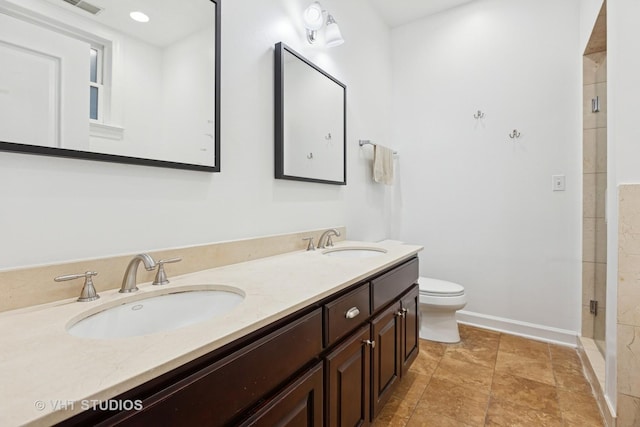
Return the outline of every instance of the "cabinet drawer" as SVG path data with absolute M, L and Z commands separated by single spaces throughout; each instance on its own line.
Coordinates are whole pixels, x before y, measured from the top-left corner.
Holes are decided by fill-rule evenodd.
M 407 290 L 413 284 L 417 282 L 419 274 L 418 267 L 418 258 L 413 259 L 371 281 L 372 303 L 372 309 L 374 312 L 387 304 Z
M 367 283 L 324 306 L 325 326 L 324 342 L 326 347 L 330 345 L 353 330 L 364 322 L 370 316 L 370 295 L 369 284 Z
M 319 354 L 322 349 L 322 311 L 318 309 L 311 313 L 235 352 L 215 363 L 144 400 L 142 410 L 131 414 L 120 425 L 144 426 L 149 425 L 196 425 L 219 426 L 227 424 L 259 401 L 267 394 L 274 390 Z

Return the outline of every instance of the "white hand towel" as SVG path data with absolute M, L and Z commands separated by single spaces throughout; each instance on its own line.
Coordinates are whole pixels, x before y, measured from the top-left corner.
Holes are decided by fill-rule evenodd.
M 374 145 L 374 153 L 373 176 L 375 182 L 382 183 L 386 185 L 392 185 L 394 176 L 393 151 L 386 147 L 379 145 Z

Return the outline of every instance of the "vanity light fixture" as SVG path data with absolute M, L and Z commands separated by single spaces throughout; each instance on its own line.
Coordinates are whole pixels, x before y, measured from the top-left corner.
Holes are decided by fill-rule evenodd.
M 135 21 L 143 23 L 149 22 L 150 19 L 149 16 L 142 12 L 138 11 L 134 11 L 130 13 L 130 17 Z
M 303 21 L 306 29 L 307 39 L 310 44 L 314 44 L 317 39 L 317 33 L 325 24 L 324 14 L 326 13 L 325 43 L 329 47 L 333 47 L 345 43 L 339 28 L 333 16 L 327 11 L 323 9 L 319 2 L 316 1 L 306 8 L 303 14 Z

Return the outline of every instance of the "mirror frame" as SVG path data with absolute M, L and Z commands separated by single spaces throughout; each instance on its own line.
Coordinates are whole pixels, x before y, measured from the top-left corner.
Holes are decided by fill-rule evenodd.
M 12 142 L 0 141 L 0 151 L 51 156 L 127 164 L 158 167 L 188 170 L 214 172 L 220 172 L 220 86 L 221 65 L 220 61 L 221 55 L 221 23 L 220 0 L 210 0 L 214 6 L 215 32 L 215 69 L 214 84 L 215 90 L 214 105 L 215 109 L 214 120 L 215 125 L 214 136 L 214 148 L 215 164 L 210 166 L 136 157 L 77 150 L 31 145 Z
M 347 154 L 346 146 L 347 126 L 346 105 L 347 92 L 346 85 L 341 82 L 314 64 L 282 42 L 278 42 L 275 46 L 275 138 L 275 178 L 300 181 L 321 183 L 339 185 L 347 185 Z M 285 75 L 284 62 L 285 51 L 289 53 L 340 86 L 343 90 L 343 181 L 338 181 L 289 175 L 287 175 L 284 170 L 284 79 Z

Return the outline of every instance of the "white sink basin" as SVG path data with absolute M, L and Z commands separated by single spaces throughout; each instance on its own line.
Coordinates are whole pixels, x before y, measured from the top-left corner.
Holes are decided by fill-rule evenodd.
M 84 318 L 67 328 L 67 332 L 74 336 L 86 338 L 103 339 L 137 336 L 172 330 L 204 321 L 221 315 L 229 311 L 242 302 L 245 298 L 239 289 L 235 291 L 215 289 L 179 291 L 173 290 L 173 293 L 156 294 L 145 298 L 139 298 L 129 302 L 109 308 Z
M 383 254 L 387 252 L 385 249 L 377 248 L 351 247 L 341 248 L 331 249 L 323 252 L 323 255 L 334 257 L 349 258 L 368 258 L 378 256 Z

